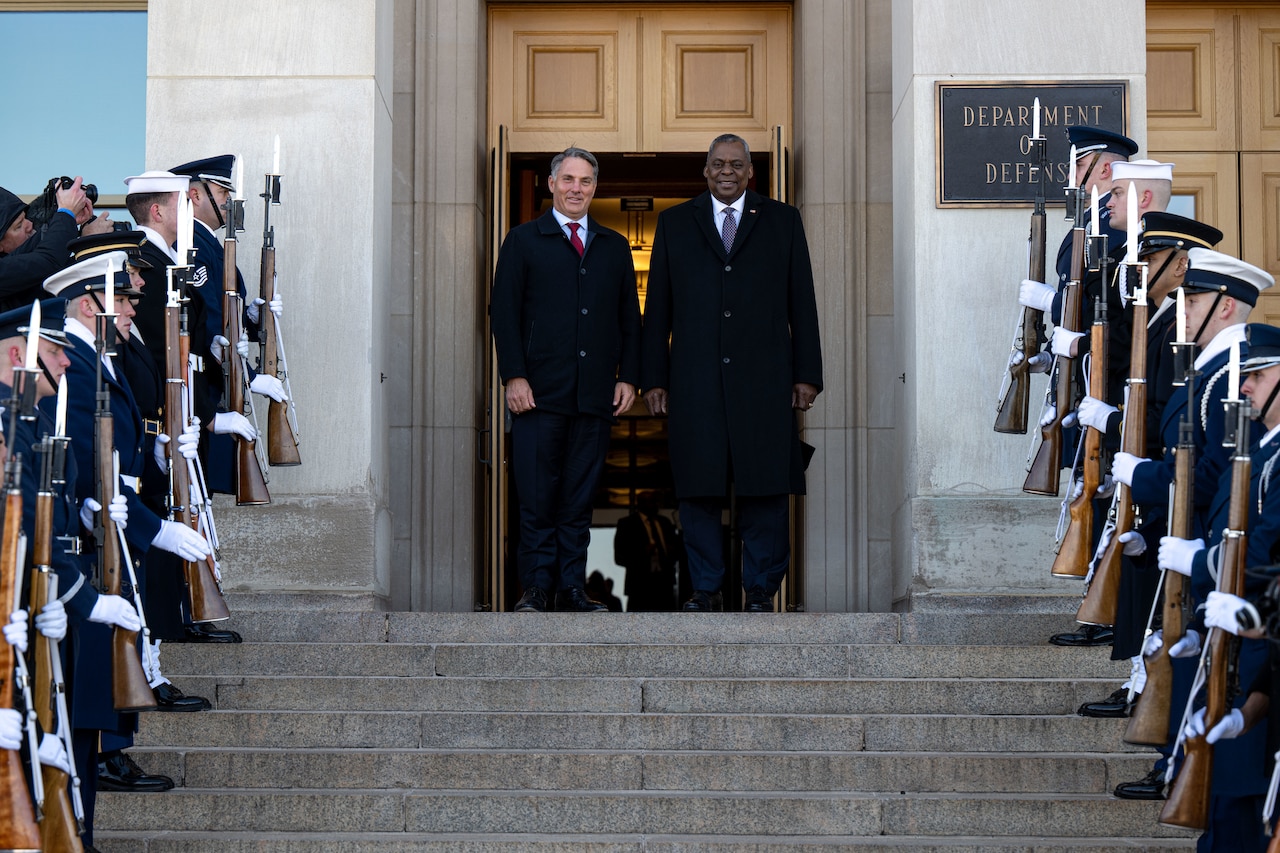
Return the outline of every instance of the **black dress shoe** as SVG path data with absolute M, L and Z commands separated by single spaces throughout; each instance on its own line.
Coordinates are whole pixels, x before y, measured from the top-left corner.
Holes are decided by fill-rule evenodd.
M 684 603 L 683 610 L 701 612 L 716 612 L 723 611 L 723 598 L 721 592 L 695 591 L 689 600 Z
M 174 788 L 174 782 L 170 777 L 162 775 L 150 775 L 143 772 L 130 756 L 120 751 L 101 755 L 98 766 L 98 789 L 106 791 L 133 792 L 161 792 Z
M 1053 645 L 1075 647 L 1110 645 L 1114 637 L 1113 627 L 1107 626 L 1086 625 L 1076 632 L 1054 634 L 1049 641 Z
M 212 703 L 207 699 L 202 697 L 185 695 L 181 690 L 171 683 L 162 683 L 152 689 L 157 701 L 157 711 L 185 712 L 192 712 L 212 709 Z
M 745 608 L 745 612 L 760 613 L 773 612 L 773 607 L 772 596 L 761 587 L 754 587 L 747 591 Z
M 1118 784 L 1114 790 L 1114 796 L 1123 799 L 1146 800 L 1162 800 L 1166 799 L 1164 791 L 1164 771 L 1154 769 L 1139 781 Z
M 1128 699 L 1128 691 L 1125 687 L 1115 691 L 1103 701 L 1083 703 L 1078 710 L 1078 714 L 1082 716 L 1100 718 L 1109 718 L 1128 717 L 1132 706 Z M 1140 694 L 1134 693 L 1134 703 Z
M 234 631 L 214 628 L 211 623 L 195 623 L 184 628 L 184 638 L 176 642 L 211 643 L 242 643 L 242 636 Z
M 574 587 L 568 587 L 558 591 L 555 602 L 556 610 L 560 612 L 607 612 L 607 606 L 590 598 L 582 588 Z
M 546 612 L 547 608 L 547 595 L 546 591 L 538 587 L 532 587 L 526 590 L 517 603 L 513 612 Z

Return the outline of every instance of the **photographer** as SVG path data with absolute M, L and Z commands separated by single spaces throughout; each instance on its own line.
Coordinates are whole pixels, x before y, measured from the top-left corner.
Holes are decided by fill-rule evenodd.
M 42 233 L 36 234 L 35 226 L 27 218 L 27 205 L 13 193 L 0 187 L 0 311 L 28 304 L 42 295 L 41 285 L 46 278 L 67 266 L 71 258 L 66 245 L 80 235 L 80 225 L 84 224 L 84 234 L 93 234 L 112 229 L 113 224 L 107 216 L 94 218 L 93 206 L 82 187 L 82 179 L 78 176 L 68 185 L 64 180 L 58 184 L 55 195 L 57 208 Z

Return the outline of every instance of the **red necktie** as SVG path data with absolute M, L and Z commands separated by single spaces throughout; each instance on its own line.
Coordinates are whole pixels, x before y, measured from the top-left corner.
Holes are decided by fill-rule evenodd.
M 584 245 L 578 233 L 580 227 L 579 223 L 571 222 L 567 224 L 571 230 L 570 243 L 581 257 L 584 253 Z

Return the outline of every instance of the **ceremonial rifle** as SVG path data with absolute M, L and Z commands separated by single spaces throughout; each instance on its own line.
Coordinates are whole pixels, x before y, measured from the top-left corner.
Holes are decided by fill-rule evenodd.
M 1137 457 L 1145 455 L 1147 405 L 1146 360 L 1148 303 L 1147 298 L 1147 265 L 1125 263 L 1120 266 L 1119 281 L 1132 296 L 1133 304 L 1130 373 L 1127 385 L 1122 431 L 1122 449 Z M 1096 559 L 1091 582 L 1077 613 L 1076 620 L 1084 624 L 1115 625 L 1124 545 L 1119 537 L 1135 528 L 1136 511 L 1129 485 L 1117 483 L 1109 512 L 1111 537 L 1102 554 Z
M 1251 461 L 1249 443 L 1249 426 L 1252 410 L 1247 400 L 1234 400 L 1227 403 L 1228 428 L 1223 444 L 1233 443 L 1231 486 L 1227 525 L 1221 540 L 1218 591 L 1238 596 L 1243 596 L 1251 477 Z M 1207 829 L 1213 766 L 1213 748 L 1202 734 L 1185 738 L 1184 759 L 1160 816 L 1161 824 L 1197 829 Z M 1218 724 L 1230 709 L 1231 699 L 1230 675 L 1235 667 L 1239 639 L 1219 628 L 1209 628 L 1198 668 L 1205 676 L 1206 705 L 1204 722 L 1206 733 Z
M 276 253 L 274 239 L 274 228 L 270 223 L 270 207 L 280 204 L 281 176 L 277 174 L 267 174 L 264 194 L 264 227 L 260 269 L 260 297 L 263 302 L 260 314 L 262 351 L 260 368 L 264 374 L 278 378 L 285 389 L 287 399 L 283 403 L 272 399 L 268 402 L 267 435 L 268 464 L 272 466 L 293 466 L 301 463 L 298 447 L 299 443 L 296 426 L 296 414 L 279 325 L 279 318 L 268 308 L 275 297 L 276 273 Z
M 243 302 L 238 289 L 236 261 L 237 249 L 236 231 L 243 230 L 243 200 L 229 196 L 226 205 L 226 236 L 224 240 L 224 279 L 223 312 L 224 336 L 229 342 L 224 349 L 227 411 L 244 414 L 246 407 L 246 367 L 237 347 L 243 334 Z M 234 475 L 237 505 L 257 505 L 269 503 L 270 499 L 265 480 L 256 452 L 256 443 L 236 434 L 234 438 L 236 446 Z
M 1123 739 L 1128 743 L 1156 746 L 1167 744 L 1172 700 L 1173 677 L 1170 648 L 1183 637 L 1189 617 L 1190 602 L 1185 577 L 1177 572 L 1164 570 L 1162 574 L 1163 599 L 1162 612 L 1162 642 L 1160 648 L 1146 658 L 1146 683 L 1133 710 Z M 1179 441 L 1175 451 L 1175 473 L 1169 505 L 1169 535 L 1183 539 L 1191 539 L 1194 504 L 1194 470 L 1195 460 L 1194 425 L 1196 392 L 1195 343 L 1187 341 L 1174 342 L 1175 376 L 1182 376 L 1187 396 L 1187 405 L 1179 427 Z M 1145 635 L 1152 635 L 1155 605 Z
M 1091 426 L 1084 429 L 1084 455 L 1081 464 L 1081 492 L 1071 500 L 1069 507 L 1070 522 L 1061 542 L 1051 570 L 1054 576 L 1081 577 L 1087 573 L 1092 544 L 1093 514 L 1092 502 L 1101 483 L 1102 473 L 1101 456 L 1102 432 Z M 1095 301 L 1095 318 L 1091 330 L 1090 389 L 1101 398 L 1105 397 L 1108 325 L 1106 301 L 1098 297 Z
M 1055 398 L 1052 417 L 1041 423 L 1041 445 L 1030 467 L 1022 489 L 1031 494 L 1056 496 L 1059 492 L 1061 468 L 1063 419 L 1074 409 L 1076 392 L 1075 358 L 1063 355 L 1055 358 L 1054 372 L 1047 390 L 1053 392 Z M 1069 280 L 1063 292 L 1062 307 L 1060 319 L 1063 328 L 1073 331 L 1081 331 L 1081 304 L 1085 262 L 1086 235 L 1083 216 L 1083 188 L 1068 188 L 1068 207 L 1074 198 L 1074 220 Z
M 21 489 L 22 458 L 16 447 L 19 415 L 25 397 L 29 395 L 34 402 L 34 388 L 27 380 L 31 378 L 24 370 L 14 369 L 13 386 L 9 406 L 11 446 L 4 472 L 4 517 L 0 545 L 0 608 L 6 608 L 2 615 L 6 622 L 13 609 L 21 586 L 19 574 L 21 564 L 23 505 Z M 31 794 L 28 789 L 20 754 L 17 750 L 2 749 L 0 756 L 0 850 L 40 851 L 40 831 L 34 814 Z M 18 655 L 16 649 L 0 638 L 0 708 L 13 709 L 15 705 L 16 672 Z
M 117 526 L 109 521 L 109 507 L 117 492 L 117 482 L 113 464 L 114 438 L 114 423 L 110 405 L 110 390 L 103 376 L 104 359 L 108 353 L 108 339 L 115 341 L 114 284 L 114 268 L 109 264 L 106 276 L 107 282 L 102 313 L 96 315 L 96 383 L 97 393 L 94 428 L 96 480 L 96 497 L 101 507 L 97 514 L 94 531 L 102 592 L 124 597 L 124 574 L 121 564 L 121 551 Z M 158 705 L 141 666 L 137 644 L 138 632 L 117 626 L 113 626 L 112 647 L 112 671 L 113 705 L 117 712 L 152 710 Z
M 188 424 L 185 415 L 185 369 L 189 347 L 188 314 L 184 288 L 191 266 L 170 266 L 165 314 L 166 327 L 165 400 L 164 412 L 166 433 L 172 438 L 167 447 L 170 479 L 169 506 L 169 519 L 197 530 L 199 526 L 193 507 L 193 494 L 187 462 L 177 451 L 177 437 L 182 434 Z M 182 560 L 193 622 L 214 622 L 229 619 L 230 613 L 215 578 L 212 554 L 201 561 Z
M 56 695 L 62 687 L 53 667 L 53 657 L 60 655 L 57 642 L 46 637 L 34 627 L 34 618 L 56 594 L 56 576 L 52 574 L 54 483 L 63 479 L 60 471 L 65 465 L 65 442 L 47 435 L 40 443 L 41 473 L 37 491 L 30 594 L 31 628 L 36 716 L 41 730 L 50 735 L 62 729 L 63 723 L 57 716 Z M 67 772 L 50 764 L 41 764 L 41 772 L 45 797 L 40 826 L 43 853 L 82 853 L 81 828 L 71 797 L 70 777 Z
M 994 430 L 1000 433 L 1027 434 L 1031 378 L 1030 359 L 1040 351 L 1040 347 L 1045 338 L 1043 312 L 1023 306 L 1017 331 L 1013 341 L 1005 379 L 997 403 L 997 412 Z M 1044 283 L 1046 274 L 1046 189 L 1049 178 L 1046 138 L 1042 135 L 1030 137 L 1036 161 L 1030 167 L 1036 175 L 1033 179 L 1035 188 L 1034 205 L 1030 220 L 1028 274 L 1030 280 Z

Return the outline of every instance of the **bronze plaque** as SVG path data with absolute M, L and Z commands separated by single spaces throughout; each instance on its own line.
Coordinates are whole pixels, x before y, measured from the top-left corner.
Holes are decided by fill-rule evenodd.
M 1029 141 L 1033 131 L 1032 106 L 1038 96 L 1041 107 L 1041 134 L 1046 138 L 1049 179 L 1045 200 L 1061 205 L 1068 175 L 1070 148 L 1066 128 L 1078 125 L 1094 126 L 1122 133 L 1127 133 L 1127 82 L 1118 81 L 984 83 L 976 82 L 956 83 L 940 81 L 936 84 L 937 121 L 936 144 L 936 206 L 986 207 L 995 206 L 1022 207 L 1033 203 L 1035 192 L 1032 146 Z

